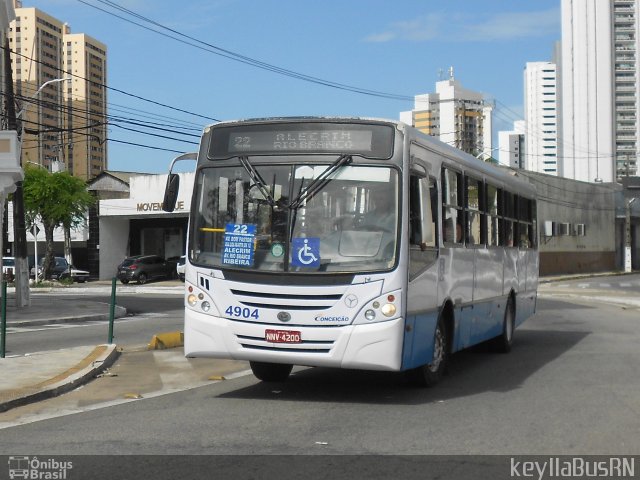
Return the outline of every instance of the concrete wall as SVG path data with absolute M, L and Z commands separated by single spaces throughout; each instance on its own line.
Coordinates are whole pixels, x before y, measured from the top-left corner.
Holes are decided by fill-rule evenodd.
M 622 189 L 618 184 L 603 184 L 583 182 L 554 176 L 519 170 L 518 174 L 527 178 L 536 187 L 538 198 L 538 221 L 540 264 L 540 275 L 549 275 L 565 273 L 580 273 L 616 270 L 616 193 Z M 545 222 L 553 222 L 556 230 L 549 236 L 545 230 Z M 584 235 L 578 234 L 576 225 L 584 225 Z M 562 224 L 568 224 L 568 234 L 564 234 Z
M 116 274 L 117 267 L 128 254 L 129 230 L 129 218 L 107 217 L 101 217 L 99 221 L 100 237 L 99 251 L 100 253 L 100 261 L 99 278 L 103 280 L 113 278 Z

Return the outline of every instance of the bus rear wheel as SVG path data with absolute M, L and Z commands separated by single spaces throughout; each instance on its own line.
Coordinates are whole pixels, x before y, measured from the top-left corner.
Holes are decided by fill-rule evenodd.
M 410 383 L 419 387 L 431 387 L 437 384 L 443 376 L 448 364 L 450 352 L 449 349 L 449 334 L 442 316 L 438 321 L 434 335 L 434 344 L 432 361 L 428 364 L 409 371 L 408 374 Z
M 494 351 L 501 353 L 509 353 L 511 350 L 513 342 L 513 338 L 515 327 L 515 311 L 513 297 L 509 297 L 505 311 L 503 323 L 503 332 L 492 340 L 491 346 Z
M 282 382 L 286 380 L 292 371 L 293 365 L 259 362 L 254 362 L 250 362 L 250 366 L 255 377 L 264 382 Z

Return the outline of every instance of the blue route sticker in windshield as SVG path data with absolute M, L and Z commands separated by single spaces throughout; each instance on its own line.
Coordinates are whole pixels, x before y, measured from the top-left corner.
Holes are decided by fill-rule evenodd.
M 292 238 L 292 254 L 291 265 L 299 267 L 311 267 L 316 268 L 320 266 L 320 238 Z
M 226 265 L 246 266 L 249 267 L 253 266 L 254 259 L 256 224 L 234 224 L 228 223 L 225 228 L 224 243 L 222 254 L 222 263 Z

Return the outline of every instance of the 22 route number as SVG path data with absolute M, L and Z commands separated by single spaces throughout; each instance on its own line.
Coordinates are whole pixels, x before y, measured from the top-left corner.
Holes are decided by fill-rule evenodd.
M 240 235 L 246 235 L 250 233 L 248 227 L 248 225 L 244 224 L 237 224 L 233 225 L 233 231 L 232 233 Z
M 225 314 L 231 317 L 234 317 L 247 319 L 252 318 L 257 319 L 259 318 L 258 309 L 251 309 L 246 307 L 242 307 L 236 306 L 234 307 L 230 306 L 225 310 Z

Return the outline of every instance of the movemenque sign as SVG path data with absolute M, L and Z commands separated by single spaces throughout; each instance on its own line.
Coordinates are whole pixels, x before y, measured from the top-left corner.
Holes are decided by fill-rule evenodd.
M 161 202 L 138 202 L 135 209 L 139 212 L 143 212 L 156 211 L 161 212 L 164 210 L 162 209 L 163 203 Z M 175 210 L 185 210 L 184 201 L 177 201 Z

